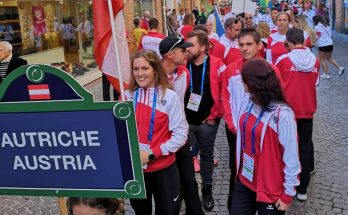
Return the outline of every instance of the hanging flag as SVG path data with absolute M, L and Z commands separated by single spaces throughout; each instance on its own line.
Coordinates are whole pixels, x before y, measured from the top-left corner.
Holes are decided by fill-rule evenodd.
M 216 29 L 215 28 L 215 32 L 219 35 L 220 38 L 225 32 L 222 21 L 221 20 L 219 15 L 218 8 L 217 6 L 214 6 L 214 13 L 215 21 L 215 25 L 214 25 Z
M 117 69 L 117 59 L 120 63 L 121 73 L 123 80 L 124 85 L 125 89 L 128 86 L 130 78 L 130 62 L 129 55 L 128 44 L 126 36 L 126 30 L 124 20 L 123 10 L 124 5 L 122 0 L 112 0 L 112 8 L 114 16 L 115 23 L 117 46 L 119 55 L 118 59 L 115 51 L 115 46 L 112 37 L 112 32 L 109 11 L 108 4 L 108 0 L 93 0 L 94 26 L 94 53 L 97 64 L 99 68 L 106 76 L 115 89 L 120 92 L 120 86 L 118 80 L 119 77 Z
M 51 99 L 51 97 L 48 84 L 41 84 L 37 85 L 28 85 L 28 91 L 30 100 L 47 100 Z

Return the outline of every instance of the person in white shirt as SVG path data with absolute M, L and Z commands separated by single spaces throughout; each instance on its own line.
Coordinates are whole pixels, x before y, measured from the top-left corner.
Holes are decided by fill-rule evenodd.
M 185 14 L 184 9 L 180 9 L 180 11 L 178 15 L 177 14 L 177 19 L 179 26 L 178 24 L 179 27 L 183 25 L 182 24 Z
M 313 18 L 315 15 L 315 9 L 314 11 L 311 7 L 311 3 L 309 2 L 305 4 L 305 12 L 304 10 L 303 15 L 305 15 L 307 19 L 308 24 L 313 28 L 314 28 Z
M 314 30 L 317 36 L 317 44 L 319 52 L 319 58 L 320 64 L 323 69 L 324 73 L 320 76 L 323 78 L 329 79 L 330 77 L 327 64 L 326 61 L 330 62 L 333 65 L 338 69 L 338 74 L 341 75 L 344 73 L 345 68 L 339 65 L 336 61 L 332 56 L 333 46 L 333 41 L 331 37 L 331 29 L 328 25 L 323 17 L 319 15 L 315 15 L 313 18 L 314 28 Z
M 91 22 L 85 17 L 84 18 L 83 16 L 82 21 L 79 25 L 75 30 L 75 31 L 80 33 L 83 44 L 83 48 L 85 51 L 86 53 L 86 48 L 91 45 L 91 41 L 93 37 L 93 26 Z
M 263 17 L 261 13 L 260 14 L 258 9 L 256 9 L 253 17 L 253 21 L 255 26 L 257 26 L 259 23 L 260 22 L 263 20 Z
M 262 21 L 266 22 L 267 23 L 271 22 L 272 20 L 270 13 L 270 9 L 267 7 L 266 6 L 265 14 L 262 15 Z
M 208 31 L 208 35 L 209 39 L 214 38 L 217 40 L 219 40 L 219 38 L 218 34 L 216 34 L 213 30 L 213 23 L 209 20 L 207 20 L 206 25 Z

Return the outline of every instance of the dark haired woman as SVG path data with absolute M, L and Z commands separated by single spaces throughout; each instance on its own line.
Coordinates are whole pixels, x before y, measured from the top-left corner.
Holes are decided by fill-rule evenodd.
M 257 59 L 246 62 L 241 70 L 242 78 L 245 91 L 250 94 L 250 100 L 245 110 L 242 110 L 239 120 L 239 126 L 237 130 L 237 169 L 238 169 L 230 214 L 255 214 L 257 210 L 259 215 L 270 214 L 284 214 L 286 210 L 290 207 L 293 197 L 296 193 L 295 188 L 299 183 L 298 176 L 301 170 L 298 154 L 297 129 L 293 111 L 289 108 L 285 102 L 279 80 L 271 66 L 264 59 Z
M 68 214 L 71 215 L 119 215 L 124 214 L 124 205 L 123 200 L 107 198 L 82 198 L 70 197 L 67 202 Z
M 131 204 L 136 214 L 147 215 L 152 215 L 152 196 L 154 196 L 155 206 L 155 214 L 159 214 L 174 215 L 179 214 L 180 204 L 179 188 L 180 188 L 178 171 L 175 162 L 175 152 L 185 144 L 187 139 L 188 127 L 182 105 L 176 93 L 167 88 L 167 76 L 163 69 L 161 61 L 155 52 L 151 50 L 143 50 L 135 55 L 132 62 L 132 66 L 131 79 L 129 88 L 126 92 L 126 98 L 134 101 L 134 105 L 140 148 L 140 152 L 143 168 L 147 199 L 131 199 Z
M 313 18 L 314 26 L 314 30 L 317 36 L 317 42 L 319 53 L 319 58 L 320 64 L 323 69 L 324 73 L 320 77 L 328 79 L 332 76 L 329 75 L 328 67 L 326 61 L 330 62 L 333 65 L 338 69 L 338 74 L 341 75 L 344 73 L 345 68 L 339 65 L 336 61 L 332 56 L 333 46 L 333 42 L 331 33 L 331 29 L 326 22 L 323 17 L 319 15 L 315 15 Z

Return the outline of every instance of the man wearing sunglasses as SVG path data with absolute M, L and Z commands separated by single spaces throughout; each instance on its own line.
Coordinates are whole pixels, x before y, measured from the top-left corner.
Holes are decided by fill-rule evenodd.
M 255 24 L 257 23 L 254 22 L 253 15 L 251 13 L 247 13 L 245 14 L 244 23 L 244 28 L 255 28 Z
M 161 42 L 159 47 L 162 58 L 162 65 L 168 77 L 169 83 L 177 94 L 183 106 L 184 104 L 184 98 L 186 91 L 189 87 L 189 72 L 186 67 L 187 59 L 187 53 L 186 49 L 192 46 L 192 43 L 186 43 L 182 37 L 166 37 Z M 198 185 L 195 177 L 192 154 L 190 150 L 190 144 L 186 143 L 181 149 L 176 152 L 176 162 L 179 173 L 182 192 L 181 195 L 185 201 L 186 209 L 186 214 L 199 215 L 204 214 L 198 193 Z
M 225 46 L 224 58 L 223 60 L 226 66 L 233 62 L 237 60 L 242 58 L 240 53 L 237 39 L 239 33 L 242 28 L 242 24 L 238 19 L 231 17 L 226 20 L 224 24 L 225 32 L 225 34 L 221 36 L 219 42 Z

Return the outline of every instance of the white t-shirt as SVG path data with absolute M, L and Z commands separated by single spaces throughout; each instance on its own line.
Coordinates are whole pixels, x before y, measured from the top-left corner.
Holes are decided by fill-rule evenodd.
M 333 41 L 331 37 L 331 30 L 329 26 L 326 26 L 326 27 L 321 23 L 320 22 L 315 26 L 314 30 L 316 34 L 317 38 L 317 43 L 318 47 L 322 47 L 326 46 L 333 45 Z

